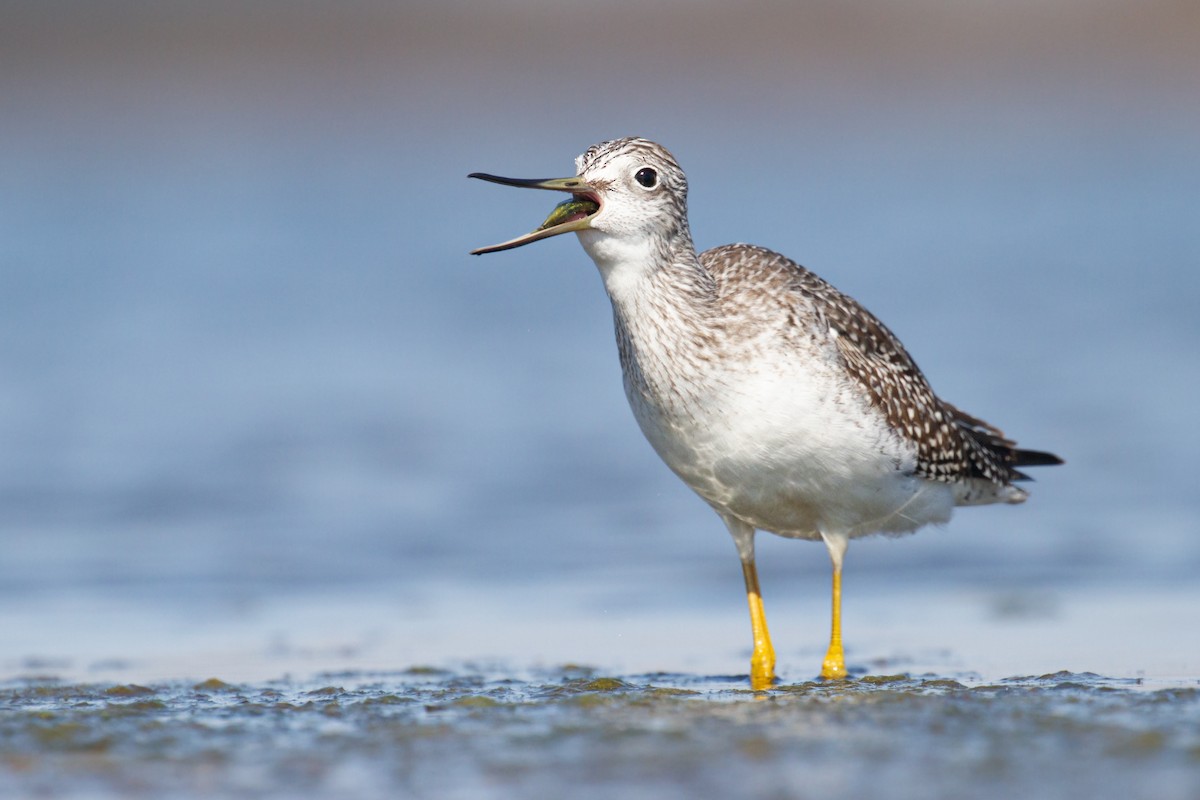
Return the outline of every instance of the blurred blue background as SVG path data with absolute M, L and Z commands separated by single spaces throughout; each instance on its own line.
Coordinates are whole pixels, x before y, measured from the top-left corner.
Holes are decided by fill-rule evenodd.
M 623 399 L 607 301 L 593 267 L 571 236 L 480 259 L 467 251 L 532 229 L 554 199 L 466 181 L 470 170 L 537 178 L 570 174 L 575 156 L 595 141 L 634 133 L 664 142 L 690 174 L 693 235 L 701 249 L 736 240 L 763 244 L 793 257 L 864 303 L 902 337 L 941 395 L 1033 447 L 1063 454 L 1068 466 L 1041 472 L 1025 507 L 962 510 L 950 526 L 901 541 L 856 542 L 848 558 L 848 602 L 868 584 L 890 603 L 912 587 L 1011 592 L 1069 604 L 1073 591 L 1136 596 L 1148 587 L 1176 587 L 1178 601 L 1200 605 L 1200 491 L 1194 469 L 1200 438 L 1194 419 L 1200 374 L 1200 6 L 1187 0 L 1016 2 L 561 2 L 91 2 L 9 0 L 0 11 L 0 625 L 9 646 L 0 670 L 11 675 L 41 663 L 80 669 L 141 647 L 182 650 L 195 620 L 245 626 L 247 641 L 302 638 L 307 618 L 285 610 L 332 604 L 346 612 L 330 629 L 378 631 L 390 658 L 526 657 L 526 645 L 488 642 L 471 608 L 526 621 L 546 603 L 583 629 L 608 613 L 643 632 L 697 607 L 738 633 L 680 645 L 716 652 L 736 670 L 749 639 L 736 555 L 718 519 L 664 468 L 640 436 Z M 773 620 L 794 627 L 801 594 L 820 613 L 777 645 L 821 650 L 828 562 L 822 548 L 760 536 L 760 566 Z M 436 616 L 444 646 L 407 625 Z M 90 642 L 97 628 L 142 637 Z

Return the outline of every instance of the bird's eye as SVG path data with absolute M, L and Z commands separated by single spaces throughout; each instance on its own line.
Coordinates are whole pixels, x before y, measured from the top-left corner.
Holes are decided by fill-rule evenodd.
M 635 180 L 642 186 L 648 189 L 656 186 L 658 182 L 658 174 L 654 169 L 646 167 L 639 170 L 635 175 Z

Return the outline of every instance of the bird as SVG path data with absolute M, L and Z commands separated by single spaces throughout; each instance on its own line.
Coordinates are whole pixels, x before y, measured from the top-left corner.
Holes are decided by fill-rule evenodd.
M 843 560 L 850 540 L 873 534 L 903 534 L 948 521 L 955 506 L 1023 503 L 1029 494 L 1016 483 L 1030 479 L 1018 468 L 1064 463 L 1056 454 L 1019 448 L 997 428 L 939 398 L 898 338 L 862 305 L 795 261 L 761 246 L 734 243 L 696 253 L 688 219 L 686 174 L 664 146 L 638 136 L 595 143 L 576 159 L 574 177 L 524 180 L 474 172 L 467 177 L 509 186 L 568 193 L 536 230 L 508 241 L 470 251 L 475 255 L 504 251 L 572 231 L 598 269 L 611 304 L 625 394 L 642 433 L 669 468 L 717 513 L 733 538 L 741 564 L 751 620 L 753 646 L 749 679 L 752 690 L 768 690 L 775 682 L 776 658 L 766 619 L 755 559 L 756 532 L 825 543 L 832 565 L 830 641 L 819 674 L 825 680 L 847 679 L 841 612 Z

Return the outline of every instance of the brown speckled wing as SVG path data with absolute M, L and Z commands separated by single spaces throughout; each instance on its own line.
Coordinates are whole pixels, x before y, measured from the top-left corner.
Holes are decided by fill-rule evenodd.
M 890 427 L 917 448 L 917 473 L 930 479 L 952 483 L 970 479 L 983 479 L 1001 486 L 1025 477 L 1012 467 L 1021 463 L 1020 456 L 1032 451 L 1017 451 L 998 429 L 962 412 L 937 397 L 913 359 L 890 330 L 861 305 L 803 267 L 771 251 L 747 245 L 734 245 L 707 252 L 702 260 L 768 264 L 790 272 L 788 288 L 804 298 L 818 316 L 817 327 L 827 329 L 833 336 L 847 374 L 863 388 L 871 403 L 883 413 Z

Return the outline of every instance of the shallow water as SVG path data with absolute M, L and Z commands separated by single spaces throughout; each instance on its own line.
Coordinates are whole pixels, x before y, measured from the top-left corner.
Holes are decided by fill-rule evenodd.
M 246 4 L 205 10 L 112 0 L 62 15 L 55 4 L 8 4 L 0 14 L 0 301 L 0 677 L 5 683 L 0 794 L 196 796 L 206 794 L 371 796 L 401 785 L 423 795 L 610 793 L 895 796 L 1129 795 L 1186 796 L 1195 786 L 1194 689 L 1200 667 L 1200 488 L 1193 475 L 1200 430 L 1188 416 L 1200 389 L 1200 165 L 1195 12 L 1187 4 L 1145 3 L 1133 19 L 1117 3 L 975 4 L 953 14 L 926 3 L 708 4 L 676 19 L 669 4 L 598 15 L 578 4 L 343 4 L 334 20 L 321 4 Z M 1068 465 L 1040 472 L 1024 507 L 963 509 L 949 526 L 902 539 L 855 542 L 846 566 L 846 649 L 855 676 L 909 674 L 899 685 L 810 686 L 828 636 L 828 560 L 820 546 L 760 536 L 759 565 L 784 687 L 761 700 L 740 694 L 750 643 L 740 571 L 723 525 L 659 463 L 636 429 L 622 394 L 607 304 L 591 263 L 567 237 L 479 260 L 467 251 L 529 230 L 546 216 L 550 198 L 467 182 L 467 172 L 561 175 L 589 143 L 633 132 L 663 140 L 688 169 L 694 238 L 703 247 L 745 239 L 784 251 L 861 300 L 902 337 L 941 394 L 1028 445 L 1061 453 Z M 569 682 L 618 678 L 613 692 Z M 573 82 L 582 65 L 613 80 Z M 236 688 L 192 688 L 213 675 Z
M 520 675 L 484 669 L 452 672 L 425 667 L 387 673 L 334 673 L 306 683 L 230 684 L 214 678 L 194 684 L 76 684 L 31 680 L 0 687 L 0 733 L 5 745 L 0 790 L 9 795 L 70 792 L 92 796 L 231 796 L 286 797 L 347 791 L 358 797 L 439 797 L 550 796 L 568 789 L 572 797 L 700 797 L 853 796 L 1006 798 L 1028 793 L 1041 797 L 1194 797 L 1200 786 L 1200 687 L 1152 688 L 1090 674 L 1063 672 L 983 683 L 931 676 L 887 675 L 845 682 L 785 684 L 770 692 L 752 693 L 730 678 L 665 674 L 610 676 L 587 667 L 573 666 Z

